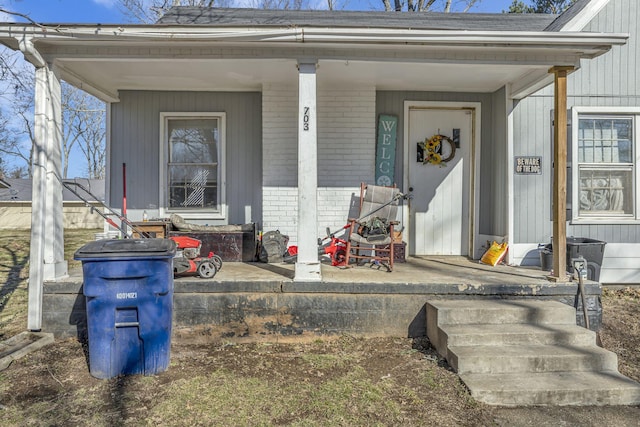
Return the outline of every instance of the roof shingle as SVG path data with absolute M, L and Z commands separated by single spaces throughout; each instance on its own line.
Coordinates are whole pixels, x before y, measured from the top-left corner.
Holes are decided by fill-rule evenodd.
M 544 14 L 528 14 L 448 13 L 426 12 L 405 13 L 370 11 L 330 11 L 308 10 L 275 10 L 238 8 L 234 9 L 189 7 L 173 7 L 156 23 L 166 25 L 195 25 L 221 27 L 273 27 L 277 28 L 306 27 L 325 27 L 433 30 L 484 31 L 542 31 L 552 23 L 558 15 Z

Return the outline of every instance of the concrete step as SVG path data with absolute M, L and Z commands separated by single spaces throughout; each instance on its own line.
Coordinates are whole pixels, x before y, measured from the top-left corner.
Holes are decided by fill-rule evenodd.
M 596 341 L 596 333 L 580 326 L 567 324 L 552 325 L 506 324 L 477 324 L 472 325 L 440 325 L 438 340 L 448 346 L 507 345 L 521 345 L 534 344 L 549 345 L 553 344 L 574 346 L 587 345 L 594 345 Z
M 513 323 L 536 324 L 576 324 L 576 318 L 575 309 L 568 305 L 555 301 L 525 300 L 467 300 L 434 300 L 427 303 L 427 315 L 432 314 L 437 325 L 468 324 L 498 324 Z
M 521 345 L 517 346 L 475 346 L 449 347 L 447 358 L 450 365 L 460 374 L 484 374 L 558 372 L 581 371 L 616 371 L 618 361 L 615 353 L 596 346 L 583 346 L 577 347 L 554 345 Z
M 486 374 L 464 374 L 460 376 L 470 390 L 471 394 L 474 398 L 487 404 L 509 406 L 550 405 L 640 405 L 640 385 L 615 371 L 602 371 L 600 372 L 577 372 Z
M 443 329 L 452 325 L 465 325 L 469 327 L 473 325 L 484 325 L 479 327 L 487 329 L 486 325 L 506 325 L 510 324 L 531 325 L 554 325 L 554 329 L 559 325 L 576 326 L 575 308 L 555 301 L 523 300 L 434 300 L 426 303 L 427 321 L 427 335 L 438 352 L 446 358 L 447 337 L 442 334 Z
M 490 404 L 512 406 L 545 405 L 640 405 L 640 384 L 620 375 L 617 370 L 617 355 L 596 345 L 595 333 L 576 325 L 575 308 L 558 302 L 527 300 L 436 300 L 427 303 L 427 336 L 437 350 L 458 373 L 475 399 Z

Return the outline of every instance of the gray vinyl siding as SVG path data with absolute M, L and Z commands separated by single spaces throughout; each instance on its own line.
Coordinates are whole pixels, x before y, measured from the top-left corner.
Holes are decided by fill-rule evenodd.
M 111 151 L 109 199 L 112 206 L 119 209 L 122 205 L 123 183 L 122 165 L 126 162 L 127 196 L 127 209 L 155 209 L 159 207 L 160 181 L 160 112 L 226 112 L 226 202 L 229 209 L 227 222 L 232 224 L 245 223 L 245 207 L 251 207 L 252 221 L 260 223 L 262 215 L 262 160 L 261 137 L 262 131 L 261 94 L 256 92 L 202 92 L 120 91 L 120 102 L 111 105 Z
M 640 20 L 640 6 L 638 0 L 612 0 L 583 31 L 630 33 L 630 38 L 626 46 L 616 46 L 608 53 L 594 60 L 583 62 L 582 67 L 568 77 L 568 109 L 574 107 L 640 107 L 640 76 L 637 71 L 640 33 L 637 24 Z M 552 234 L 551 202 L 552 148 L 552 137 L 551 116 L 553 108 L 553 86 L 549 86 L 519 103 L 514 110 L 514 155 L 543 156 L 543 176 L 514 176 L 514 243 L 533 243 L 548 242 Z M 610 224 L 576 225 L 569 223 L 567 229 L 568 236 L 593 238 L 611 243 L 640 243 L 640 226 L 632 224 Z M 571 189 L 568 187 L 568 201 L 571 201 Z
M 553 106 L 553 97 L 533 96 L 519 102 L 514 111 L 514 157 L 525 156 L 542 156 L 543 175 L 514 175 L 513 179 L 514 215 L 514 243 L 529 242 L 548 242 L 551 235 L 551 224 L 550 220 L 551 206 L 551 165 L 553 161 L 551 147 L 551 124 L 550 113 Z
M 640 17 L 640 3 L 636 0 L 611 0 L 595 18 L 587 25 L 583 31 L 588 32 L 613 32 L 630 34 L 626 46 L 614 46 L 611 51 L 594 60 L 583 62 L 580 70 L 575 73 L 569 83 L 568 90 L 570 94 L 585 96 L 589 95 L 604 98 L 599 105 L 622 105 L 623 101 L 605 98 L 617 97 L 624 98 L 638 96 L 640 87 L 637 67 L 640 53 L 639 47 L 640 35 L 638 24 Z
M 507 116 L 506 103 L 506 89 L 503 88 L 492 94 L 491 126 L 489 130 L 490 140 L 484 139 L 484 123 L 482 124 L 483 130 L 480 176 L 480 212 L 481 226 L 478 233 L 505 237 L 508 233 L 507 225 L 508 213 L 506 197 L 508 193 L 507 185 L 507 176 L 509 172 L 510 163 L 507 157 L 507 149 L 506 120 Z M 482 220 L 489 222 L 490 227 L 483 227 Z M 488 213 L 485 219 L 484 212 Z
M 404 101 L 436 101 L 459 102 L 476 102 L 481 103 L 481 141 L 480 190 L 478 230 L 479 234 L 496 235 L 506 235 L 506 172 L 503 159 L 506 155 L 506 138 L 504 132 L 504 118 L 495 119 L 496 113 L 494 109 L 504 113 L 504 92 L 499 90 L 496 94 L 476 93 L 429 92 L 393 91 L 378 91 L 376 95 L 376 115 L 385 114 L 397 115 L 399 124 L 397 139 L 395 171 L 395 181 L 401 183 L 404 175 L 403 162 L 403 152 L 404 130 L 402 125 L 404 121 Z

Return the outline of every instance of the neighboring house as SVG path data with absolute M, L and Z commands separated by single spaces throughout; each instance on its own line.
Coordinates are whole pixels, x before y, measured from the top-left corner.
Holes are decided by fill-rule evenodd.
M 27 229 L 31 228 L 32 212 L 32 179 L 6 179 L 1 182 L 7 185 L 0 186 L 0 229 Z M 103 229 L 105 220 L 75 195 L 66 189 L 63 190 L 63 226 L 70 229 L 85 228 Z M 80 180 L 81 184 L 90 190 L 97 200 L 93 200 L 88 195 L 85 199 L 96 209 L 102 209 L 101 204 L 104 200 L 104 180 Z
M 598 2 L 597 13 L 587 19 L 572 21 L 560 19 L 549 28 L 560 31 L 611 32 L 629 33 L 630 37 L 627 44 L 615 47 L 607 54 L 582 64 L 581 68 L 568 77 L 567 107 L 569 118 L 568 136 L 567 235 L 598 240 L 606 242 L 600 281 L 604 283 L 640 283 L 640 168 L 640 75 L 637 70 L 640 63 L 640 5 L 637 0 L 611 0 Z M 537 262 L 537 243 L 548 243 L 553 233 L 550 215 L 553 158 L 551 143 L 553 132 L 553 87 L 547 87 L 516 103 L 513 113 L 513 158 L 530 156 L 542 158 L 542 173 L 538 175 L 516 175 L 511 176 L 513 192 L 512 227 L 509 231 L 512 262 L 528 264 Z M 580 6 L 586 6 L 587 2 L 580 2 Z M 581 12 L 575 7 L 574 13 Z
M 514 180 L 511 173 L 517 133 L 512 112 L 525 98 L 551 83 L 564 88 L 568 68 L 579 67 L 625 43 L 628 36 L 616 28 L 593 32 L 561 31 L 565 26 L 591 19 L 607 4 L 607 0 L 581 0 L 564 15 L 466 14 L 259 10 L 174 7 L 154 25 L 5 24 L 0 27 L 0 42 L 20 52 L 36 67 L 36 140 L 41 148 L 34 170 L 34 222 L 29 286 L 36 287 L 67 272 L 60 244 L 63 229 L 56 213 L 61 210 L 59 175 L 60 107 L 60 78 L 108 102 L 106 202 L 121 209 L 125 184 L 128 216 L 135 220 L 146 210 L 149 215 L 164 217 L 175 212 L 192 222 L 206 224 L 256 223 L 261 230 L 281 230 L 299 247 L 294 281 L 321 281 L 316 242 L 326 229 L 345 225 L 353 197 L 361 182 L 374 183 L 379 169 L 381 183 L 395 183 L 414 197 L 400 209 L 402 226 L 410 255 L 433 254 L 479 257 L 487 239 L 496 236 L 515 242 L 546 242 L 549 233 L 514 240 L 513 229 L 527 228 L 515 215 Z M 440 134 L 452 141 L 437 154 L 448 159 L 444 164 L 425 163 L 432 136 Z M 538 141 L 548 154 L 553 143 L 548 133 Z M 553 98 L 554 105 L 564 105 L 567 96 L 559 89 Z M 548 201 L 551 186 L 535 196 Z M 556 152 L 561 152 L 563 137 L 557 136 Z M 44 239 L 42 230 L 50 230 L 55 239 Z M 35 315 L 28 328 L 39 329 Z M 376 159 L 376 138 L 383 149 Z M 565 223 L 554 221 L 563 234 Z

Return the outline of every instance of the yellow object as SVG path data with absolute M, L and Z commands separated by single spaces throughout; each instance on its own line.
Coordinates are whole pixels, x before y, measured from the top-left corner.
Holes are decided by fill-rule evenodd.
M 441 163 L 442 162 L 442 158 L 441 157 L 438 153 L 430 153 L 429 156 L 428 162 L 436 165 Z
M 501 262 L 506 254 L 508 249 L 508 244 L 506 243 L 498 244 L 497 242 L 493 241 L 491 245 L 482 257 L 480 261 L 481 263 L 489 265 L 494 266 Z
M 444 135 L 436 134 L 425 140 L 425 142 L 420 144 L 425 150 L 425 147 L 427 151 L 423 161 L 424 164 L 430 163 L 435 165 L 446 166 L 446 162 L 452 160 L 455 155 L 456 146 L 452 139 Z M 436 152 L 443 141 L 448 143 L 451 150 L 447 158 L 443 158 L 440 154 Z

